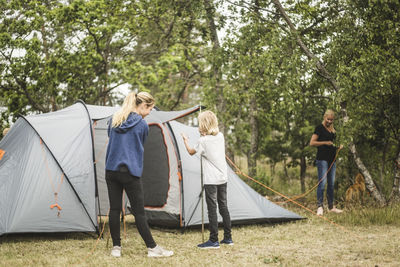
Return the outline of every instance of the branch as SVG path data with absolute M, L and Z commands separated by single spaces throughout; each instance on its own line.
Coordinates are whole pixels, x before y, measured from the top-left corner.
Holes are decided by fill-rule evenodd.
M 269 21 L 263 17 L 262 17 L 260 13 L 255 11 L 254 9 L 265 11 L 276 16 L 280 16 L 280 14 L 263 8 L 257 7 L 251 4 L 247 3 L 246 2 L 247 6 L 242 5 L 235 3 L 232 2 L 228 0 L 225 0 L 228 2 L 233 5 L 244 8 L 250 11 L 256 13 L 257 17 L 262 21 L 266 23 L 270 23 L 272 21 Z M 289 33 L 285 28 L 284 26 L 278 23 L 277 23 L 280 28 L 286 33 Z
M 42 112 L 46 112 L 49 110 L 34 101 L 32 97 L 29 93 L 26 87 L 26 83 L 20 80 L 15 74 L 11 72 L 12 76 L 14 79 L 16 83 L 22 91 L 22 92 L 26 97 L 31 105 L 33 107 L 37 110 Z M 0 52 L 6 60 L 7 59 L 11 66 L 12 61 L 12 57 L 4 54 L 3 51 L 0 51 Z
M 48 112 L 49 110 L 45 108 L 41 105 L 34 101 L 32 97 L 29 93 L 26 87 L 26 83 L 22 81 L 21 81 L 14 75 L 13 75 L 16 82 L 19 86 L 19 87 L 23 92 L 27 98 L 29 102 L 32 106 L 33 107 L 37 110 L 43 112 Z
M 89 24 L 86 22 L 84 22 L 85 26 L 88 31 L 89 35 L 92 36 L 95 42 L 96 48 L 97 53 L 103 58 L 103 61 L 105 61 L 104 55 L 101 52 L 100 46 L 96 36 L 90 29 Z
M 400 140 L 400 137 L 398 135 L 396 129 L 398 128 L 394 127 L 394 126 L 390 118 L 387 114 L 385 110 L 383 110 L 384 115 L 388 122 L 389 122 L 390 126 L 391 129 L 393 133 L 396 140 Z
M 314 95 L 310 96 L 311 98 L 324 99 L 332 100 L 332 98 L 328 96 Z
M 108 96 L 109 93 L 116 88 L 121 85 L 125 83 L 120 83 L 112 87 L 110 87 L 106 90 L 100 92 L 98 96 L 96 97 L 96 101 L 106 96 Z
M 183 96 L 184 92 L 188 89 L 191 84 L 190 79 L 198 73 L 195 72 L 193 73 L 189 76 L 189 77 L 184 80 L 186 80 L 184 85 L 182 89 L 180 91 L 178 95 L 178 97 L 175 103 L 171 108 L 171 110 L 174 110 L 178 105 L 180 101 Z
M 275 15 L 279 16 L 279 13 L 277 13 L 273 11 L 263 8 L 254 6 L 255 5 L 242 1 L 248 6 L 237 4 L 239 3 L 235 3 L 229 0 L 227 0 L 225 1 L 233 5 L 244 8 L 250 11 L 255 11 L 251 8 L 261 10 L 269 13 Z
M 328 80 L 336 91 L 339 91 L 339 87 L 334 79 L 326 69 L 324 65 L 308 48 L 304 43 L 301 38 L 297 30 L 291 20 L 282 6 L 279 0 L 272 0 L 272 1 L 280 12 L 283 18 L 286 22 L 290 29 L 290 31 L 295 37 L 298 44 L 303 51 L 310 60 L 315 60 L 317 69 L 321 76 L 322 76 Z

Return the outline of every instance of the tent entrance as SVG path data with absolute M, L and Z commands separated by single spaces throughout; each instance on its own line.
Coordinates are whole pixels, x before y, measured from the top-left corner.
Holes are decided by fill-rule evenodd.
M 142 178 L 144 195 L 144 205 L 147 207 L 163 207 L 167 202 L 169 187 L 169 179 L 170 173 L 168 151 L 163 132 L 160 126 L 156 124 L 151 124 L 149 127 L 149 133 L 144 148 L 144 162 Z

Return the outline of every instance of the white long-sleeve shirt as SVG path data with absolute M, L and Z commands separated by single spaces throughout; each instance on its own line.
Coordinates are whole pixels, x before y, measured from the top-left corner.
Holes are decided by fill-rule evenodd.
M 227 164 L 225 158 L 225 144 L 224 137 L 222 133 L 218 133 L 216 136 L 210 135 L 201 136 L 196 144 L 194 148 L 198 154 L 203 156 L 203 178 L 204 184 L 211 184 L 215 185 L 222 184 L 226 183 L 228 178 L 227 173 Z

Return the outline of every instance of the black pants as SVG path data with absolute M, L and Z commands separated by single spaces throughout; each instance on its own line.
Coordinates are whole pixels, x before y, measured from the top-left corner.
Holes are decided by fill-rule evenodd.
M 231 239 L 231 222 L 227 204 L 227 183 L 224 184 L 216 185 L 205 185 L 205 190 L 206 200 L 208 212 L 209 225 L 210 235 L 210 241 L 214 242 L 218 241 L 218 228 L 217 205 L 217 201 L 220 215 L 222 216 L 224 228 L 224 239 Z
M 145 215 L 144 206 L 144 197 L 142 183 L 140 178 L 133 176 L 128 172 L 119 172 L 106 170 L 106 180 L 108 189 L 108 193 L 110 205 L 109 224 L 113 245 L 114 246 L 121 246 L 120 231 L 120 215 L 122 208 L 122 198 L 123 190 L 124 188 L 128 198 L 135 217 L 135 221 L 138 231 L 148 248 L 154 248 L 156 244 L 153 238 Z

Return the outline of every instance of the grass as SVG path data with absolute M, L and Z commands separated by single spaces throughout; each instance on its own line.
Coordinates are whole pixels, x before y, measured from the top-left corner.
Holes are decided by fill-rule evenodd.
M 110 257 L 111 241 L 107 242 L 107 236 L 97 242 L 93 235 L 80 233 L 34 234 L 14 234 L 0 237 L 0 266 L 132 266 L 206 266 L 210 265 L 217 266 L 400 266 L 400 239 L 400 204 L 381 208 L 373 208 L 373 202 L 367 194 L 365 198 L 365 206 L 355 205 L 347 207 L 341 196 L 344 192 L 337 191 L 338 207 L 346 209 L 343 214 L 326 214 L 326 221 L 292 204 L 287 204 L 283 206 L 307 218 L 306 220 L 282 224 L 266 225 L 233 226 L 234 247 L 223 246 L 218 250 L 197 250 L 196 245 L 202 241 L 201 229 L 191 229 L 182 234 L 180 230 L 169 230 L 153 228 L 152 233 L 157 243 L 176 252 L 172 258 L 149 259 L 143 242 L 138 234 L 131 214 L 127 218 L 127 236 L 122 241 L 122 257 L 118 259 Z M 277 173 L 273 177 L 267 172 L 260 176 L 273 188 L 290 196 L 301 193 L 298 179 L 290 178 L 296 176 L 296 170 L 289 170 L 288 177 L 284 176 L 281 169 L 277 169 Z M 297 200 L 315 211 L 315 190 L 304 198 Z M 307 189 L 312 187 L 316 181 L 315 168 L 311 167 L 306 179 Z M 268 193 L 272 202 L 276 196 Z M 285 199 L 275 199 L 280 202 Z M 208 237 L 207 230 L 204 238 Z M 220 236 L 224 235 L 220 230 Z
M 373 208 L 356 205 L 346 210 L 347 214 L 346 216 L 336 216 L 335 221 L 341 224 L 349 226 L 354 226 L 361 225 L 365 226 L 380 225 L 390 225 L 400 227 L 400 205 L 393 205 L 380 208 Z
M 131 215 L 127 216 L 127 234 L 125 239 L 122 233 L 122 257 L 118 259 L 110 257 L 111 242 L 107 243 L 107 238 L 101 239 L 96 245 L 96 240 L 93 236 L 81 233 L 49 234 L 16 234 L 0 237 L 0 265 L 9 267 L 14 266 L 163 266 L 205 266 L 209 265 L 218 266 L 399 266 L 400 232 L 398 217 L 400 206 L 393 206 L 386 209 L 371 209 L 349 210 L 340 215 L 332 214 L 327 214 L 327 218 L 343 225 L 344 229 L 329 223 L 318 217 L 308 214 L 301 210 L 293 210 L 309 219 L 284 224 L 237 226 L 233 227 L 234 246 L 223 246 L 218 250 L 201 250 L 196 248 L 196 244 L 202 241 L 201 229 L 190 229 L 183 234 L 178 230 L 166 230 L 153 228 L 152 233 L 157 243 L 176 252 L 172 258 L 148 259 L 143 241 L 138 234 Z M 384 215 L 389 220 L 385 223 L 376 219 L 384 214 L 393 214 L 393 216 Z M 208 237 L 207 230 L 204 237 Z

